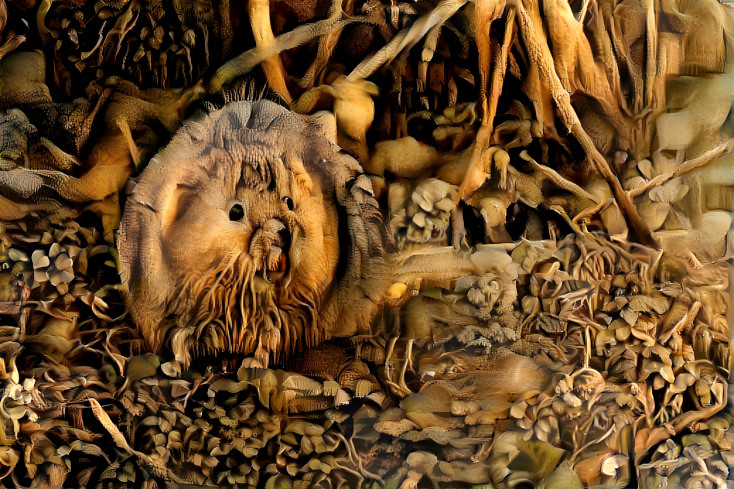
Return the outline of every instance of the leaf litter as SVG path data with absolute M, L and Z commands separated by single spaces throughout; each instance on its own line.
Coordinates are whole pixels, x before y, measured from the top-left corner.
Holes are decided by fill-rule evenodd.
M 166 14 L 166 2 L 0 2 L 0 23 L 2 70 L 7 86 L 0 95 L 0 218 L 0 381 L 0 475 L 5 485 L 23 487 L 162 487 L 170 483 L 236 487 L 584 487 L 588 486 L 723 487 L 732 478 L 731 417 L 728 411 L 730 207 L 720 205 L 732 196 L 723 171 L 731 145 L 727 129 L 731 11 L 719 2 L 515 2 L 443 2 L 336 2 L 295 13 L 294 2 L 275 2 L 269 17 L 255 3 L 234 22 L 252 27 L 249 52 L 231 41 L 234 17 L 177 2 L 175 16 Z M 373 335 L 328 344 L 277 370 L 218 360 L 184 370 L 174 361 L 149 354 L 126 313 L 112 234 L 135 176 L 199 100 L 232 97 L 240 77 L 261 64 L 266 85 L 296 112 L 331 111 L 339 145 L 364 164 L 398 248 L 394 259 L 406 282 L 394 296 L 415 295 L 377 320 Z M 54 57 L 24 50 L 14 20 L 31 14 L 41 42 Z M 446 269 L 463 271 L 459 280 L 441 272 Z

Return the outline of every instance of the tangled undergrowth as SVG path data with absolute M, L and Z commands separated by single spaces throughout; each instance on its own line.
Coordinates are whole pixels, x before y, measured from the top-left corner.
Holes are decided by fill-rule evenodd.
M 729 150 L 731 11 L 718 1 L 480 1 L 248 2 L 246 9 L 224 3 L 0 1 L 0 319 L 0 420 L 0 482 L 9 487 L 161 487 L 183 485 L 282 487 L 726 487 L 734 464 L 727 400 L 729 368 L 729 234 L 733 197 Z M 332 113 L 339 145 L 358 159 L 369 176 L 396 246 L 396 267 L 406 270 L 404 285 L 421 289 L 400 310 L 386 308 L 370 336 L 335 340 L 274 369 L 251 368 L 248 359 L 208 359 L 185 371 L 172 359 L 150 354 L 127 316 L 114 239 L 124 201 L 137 176 L 185 118 L 195 118 L 202 108 L 242 97 L 244 75 L 259 79 L 283 104 L 300 113 Z M 461 280 L 443 280 L 441 269 L 467 267 Z

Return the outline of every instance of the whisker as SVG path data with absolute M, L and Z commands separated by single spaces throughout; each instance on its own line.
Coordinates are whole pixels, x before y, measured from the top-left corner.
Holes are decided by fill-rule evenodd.
M 171 343 L 175 354 L 184 358 L 186 349 L 193 358 L 221 351 L 248 355 L 254 353 L 257 348 L 263 348 L 275 362 L 285 360 L 291 353 L 304 346 L 316 344 L 318 339 L 317 310 L 320 295 L 314 292 L 312 296 L 281 284 L 280 288 L 262 286 L 256 279 L 257 268 L 247 254 L 230 256 L 201 277 L 195 277 L 180 290 L 172 305 L 181 307 L 177 310 L 188 311 L 176 317 L 176 325 L 168 335 L 176 340 Z

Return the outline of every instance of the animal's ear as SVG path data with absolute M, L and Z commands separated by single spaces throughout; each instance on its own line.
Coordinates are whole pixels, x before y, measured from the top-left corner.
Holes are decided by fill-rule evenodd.
M 121 279 L 128 289 L 127 303 L 133 319 L 154 352 L 161 346 L 163 337 L 159 332 L 158 326 L 163 314 L 161 307 L 166 301 L 165 292 L 168 287 L 168 272 L 166 268 L 160 241 L 161 220 L 154 208 L 146 201 L 140 199 L 139 187 L 128 197 L 117 238 L 117 244 L 121 267 Z
M 300 188 L 310 193 L 313 187 L 313 183 L 301 159 L 297 156 L 291 153 L 286 153 L 285 160 L 286 165 L 290 169 L 294 176 L 294 178 Z
M 127 277 L 130 294 L 129 299 L 134 305 L 131 310 L 136 312 L 133 318 L 137 324 L 141 321 L 156 323 L 156 312 L 147 308 L 146 304 L 162 304 L 167 299 L 163 296 L 167 288 L 168 272 L 160 238 L 166 224 L 174 220 L 176 212 L 176 181 L 171 176 L 172 167 L 158 155 L 150 162 L 146 170 L 148 175 L 159 174 L 160 178 L 146 178 L 145 173 L 140 179 L 133 192 L 127 199 L 118 236 L 118 245 L 120 260 Z M 147 338 L 151 345 L 157 345 L 157 341 Z M 141 328 L 145 334 L 146 328 Z
M 332 112 L 323 110 L 325 111 L 319 111 L 310 116 L 318 126 L 320 126 L 327 138 L 332 142 L 336 144 L 337 142 L 337 125 L 335 116 Z
M 336 286 L 329 303 L 327 312 L 324 316 L 331 319 L 327 333 L 330 337 L 340 337 L 367 333 L 371 320 L 378 311 L 383 292 L 389 284 L 389 275 L 385 260 L 385 248 L 390 246 L 391 241 L 383 224 L 378 204 L 373 195 L 369 178 L 362 173 L 346 182 L 344 201 L 346 223 L 340 223 L 341 249 L 341 257 L 346 263 L 346 267 Z
M 191 196 L 196 195 L 189 187 L 195 159 L 187 158 L 195 139 L 190 133 L 183 131 L 172 139 L 171 143 L 152 159 L 139 179 L 138 183 L 126 202 L 117 238 L 117 243 L 121 266 L 121 278 L 128 288 L 127 302 L 132 317 L 152 349 L 156 351 L 162 346 L 166 331 L 163 322 L 167 305 L 170 300 L 172 276 L 164 250 L 162 238 L 180 213 L 191 204 Z

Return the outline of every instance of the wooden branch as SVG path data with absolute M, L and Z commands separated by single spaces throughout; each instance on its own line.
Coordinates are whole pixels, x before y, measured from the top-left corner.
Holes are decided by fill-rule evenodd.
M 627 192 L 630 198 L 634 198 L 673 179 L 681 176 L 689 172 L 704 166 L 719 156 L 728 151 L 729 152 L 734 149 L 734 138 L 732 138 L 713 149 L 695 158 L 688 160 L 677 166 L 673 172 L 664 173 L 653 178 L 645 184 L 631 190 Z
M 355 81 L 369 77 L 378 69 L 391 61 L 403 51 L 410 48 L 422 39 L 434 26 L 442 24 L 451 17 L 465 4 L 468 0 L 443 0 L 430 12 L 422 16 L 409 27 L 400 31 L 384 46 L 377 52 L 360 63 L 346 78 L 350 81 Z
M 545 165 L 542 165 L 536 162 L 525 150 L 521 152 L 520 157 L 524 160 L 530 163 L 534 170 L 540 172 L 544 175 L 560 188 L 566 190 L 575 195 L 581 198 L 589 200 L 595 203 L 599 204 L 599 199 L 589 193 L 578 185 L 565 178 L 553 169 Z
M 269 0 L 249 0 L 248 5 L 248 14 L 255 42 L 257 47 L 266 50 L 276 43 L 271 27 Z M 270 88 L 288 104 L 290 105 L 293 100 L 288 90 L 285 79 L 285 71 L 281 60 L 279 54 L 274 54 L 262 61 L 261 66 L 267 80 Z
M 316 38 L 327 34 L 338 28 L 350 23 L 358 22 L 362 19 L 357 18 L 340 20 L 336 18 L 328 18 L 314 23 L 301 25 L 286 33 L 281 34 L 276 38 L 274 43 L 267 46 L 253 48 L 233 58 L 221 66 L 207 83 L 207 88 L 210 93 L 215 93 L 221 90 L 222 86 L 247 73 L 260 63 L 274 55 L 286 50 L 295 48 Z
M 645 97 L 646 107 L 654 107 L 654 96 L 653 89 L 655 84 L 654 81 L 657 70 L 657 40 L 658 34 L 656 16 L 656 9 L 659 11 L 660 6 L 658 0 L 649 0 L 647 7 L 646 32 L 647 35 L 646 44 L 647 53 L 646 58 L 646 72 L 645 76 L 646 80 Z
M 506 22 L 505 34 L 501 50 L 495 54 L 495 62 L 492 77 L 489 97 L 487 101 L 484 79 L 481 84 L 480 95 L 484 90 L 484 95 L 481 100 L 483 110 L 481 127 L 478 131 L 469 166 L 457 193 L 457 200 L 466 200 L 482 185 L 488 176 L 486 170 L 482 164 L 482 154 L 488 148 L 491 136 L 494 128 L 493 124 L 507 66 L 508 53 L 514 36 L 515 13 L 514 9 L 510 9 Z M 489 51 L 487 45 L 487 69 L 488 65 Z M 487 44 L 489 36 L 487 31 Z M 484 57 L 480 54 L 480 60 Z
M 519 15 L 519 23 L 521 30 L 531 62 L 538 66 L 543 77 L 549 85 L 552 97 L 563 123 L 581 145 L 595 170 L 607 181 L 630 229 L 642 244 L 656 246 L 656 243 L 647 225 L 641 218 L 629 195 L 625 192 L 609 164 L 596 147 L 590 137 L 584 129 L 570 101 L 570 95 L 562 85 L 553 65 L 553 60 L 546 42 L 541 42 L 531 19 L 520 0 L 515 0 L 515 4 Z

